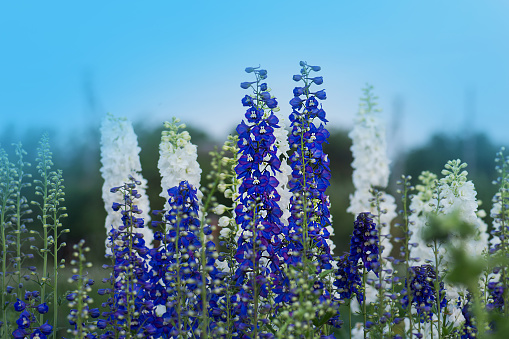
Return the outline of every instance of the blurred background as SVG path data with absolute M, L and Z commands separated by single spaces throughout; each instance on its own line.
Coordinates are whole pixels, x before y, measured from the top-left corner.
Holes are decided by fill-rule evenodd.
M 404 173 L 416 178 L 423 169 L 438 173 L 448 159 L 460 158 L 469 164 L 468 170 L 488 213 L 495 188 L 490 182 L 495 178 L 494 157 L 500 146 L 509 144 L 509 113 L 505 99 L 509 90 L 509 2 L 500 0 L 480 2 L 466 0 L 413 2 L 405 1 L 322 1 L 313 5 L 308 1 L 178 1 L 124 2 L 111 0 L 82 2 L 1 2 L 0 10 L 0 145 L 13 156 L 12 142 L 22 142 L 35 171 L 36 146 L 44 131 L 49 133 L 56 167 L 63 170 L 67 191 L 66 204 L 69 216 L 64 222 L 71 231 L 65 240 L 72 244 L 82 238 L 102 246 L 105 237 L 104 224 L 105 213 L 101 196 L 99 125 L 107 111 L 133 120 L 141 149 L 143 176 L 149 180 L 152 209 L 162 208 L 157 160 L 162 122 L 176 116 L 189 126 L 193 143 L 198 145 L 200 162 L 204 173 L 210 168 L 208 152 L 222 143 L 243 117 L 244 109 L 239 101 L 247 93 L 239 87 L 240 81 L 251 81 L 251 75 L 244 73 L 245 66 L 261 66 L 268 70 L 268 82 L 285 116 L 289 115 L 293 86 L 292 75 L 298 73 L 300 59 L 321 67 L 328 98 L 324 104 L 331 133 L 328 148 L 333 175 L 330 190 L 338 255 L 348 246 L 354 216 L 345 213 L 349 203 L 348 195 L 353 193 L 349 132 L 365 83 L 373 84 L 387 129 L 388 152 L 392 162 L 393 177 L 389 189 L 395 196 L 396 180 Z

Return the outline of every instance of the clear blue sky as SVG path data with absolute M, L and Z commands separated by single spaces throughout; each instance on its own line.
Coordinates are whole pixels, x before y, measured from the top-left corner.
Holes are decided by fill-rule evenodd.
M 239 101 L 245 93 L 238 85 L 252 78 L 242 70 L 247 66 L 261 65 L 268 70 L 268 82 L 285 115 L 290 112 L 288 102 L 292 96 L 292 75 L 298 72 L 300 59 L 321 67 L 328 98 L 323 106 L 333 127 L 350 128 L 363 84 L 373 84 L 390 131 L 394 127 L 395 102 L 400 102 L 399 126 L 405 131 L 398 139 L 410 147 L 422 143 L 435 131 L 462 132 L 466 125 L 466 112 L 471 112 L 470 128 L 489 133 L 495 142 L 509 144 L 509 110 L 506 101 L 509 91 L 509 2 L 501 0 L 353 1 L 161 1 L 3 1 L 0 5 L 0 132 L 7 126 L 21 134 L 30 127 L 75 132 L 87 124 L 98 124 L 106 112 L 151 124 L 159 124 L 175 115 L 187 123 L 206 129 L 220 140 L 241 120 L 244 110 Z

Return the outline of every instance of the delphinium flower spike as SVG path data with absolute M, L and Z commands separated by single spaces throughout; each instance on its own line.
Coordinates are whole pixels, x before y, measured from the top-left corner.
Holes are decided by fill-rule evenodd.
M 329 238 L 332 232 L 329 208 L 330 204 L 329 199 L 325 192 L 329 185 L 330 173 L 328 156 L 323 150 L 323 146 L 330 134 L 323 124 L 328 122 L 325 117 L 326 114 L 318 100 L 326 100 L 324 90 L 311 92 L 311 85 L 319 85 L 323 83 L 323 77 L 311 77 L 311 72 L 320 70 L 319 66 L 311 66 L 301 61 L 301 74 L 293 77 L 295 81 L 303 81 L 303 86 L 294 88 L 294 97 L 290 102 L 292 113 L 290 117 L 292 130 L 289 139 L 289 144 L 295 150 L 289 160 L 292 171 L 292 178 L 289 184 L 293 196 L 290 203 L 291 216 L 289 220 L 289 227 L 285 229 L 286 235 L 290 242 L 290 251 L 289 255 L 293 257 L 292 263 L 300 262 L 303 258 L 310 259 L 314 256 L 321 260 L 323 265 L 318 265 L 319 269 L 330 269 L 331 254 L 329 245 L 332 245 Z M 321 124 L 317 127 L 314 122 L 317 117 Z M 321 79 L 317 83 L 316 79 Z M 312 249 L 313 253 L 308 252 Z
M 329 166 L 330 162 L 327 155 L 323 150 L 323 144 L 328 142 L 329 133 L 324 125 L 327 121 L 325 112 L 320 102 L 326 99 L 325 90 L 312 89 L 312 85 L 320 85 L 324 82 L 322 77 L 313 77 L 311 73 L 320 71 L 320 66 L 312 66 L 301 60 L 301 70 L 299 75 L 295 75 L 293 79 L 301 84 L 293 89 L 294 98 L 290 102 L 292 109 L 290 120 L 292 129 L 288 139 L 289 145 L 294 149 L 289 159 L 292 170 L 292 175 L 289 185 L 292 196 L 290 200 L 290 209 L 291 215 L 288 221 L 288 225 L 282 229 L 285 236 L 285 245 L 281 250 L 281 254 L 288 265 L 307 266 L 316 261 L 317 265 L 312 268 L 319 275 L 333 268 L 333 263 L 331 250 L 334 246 L 330 238 L 332 232 L 329 196 L 325 193 L 331 176 Z M 332 275 L 324 274 L 321 279 L 315 276 L 318 284 L 324 284 L 322 291 L 321 301 L 331 302 Z M 340 313 L 335 313 L 326 324 L 339 326 L 338 318 Z
M 152 338 L 155 330 L 152 324 L 154 320 L 154 306 L 151 300 L 148 266 L 147 267 L 149 249 L 147 248 L 142 234 L 136 231 L 144 225 L 144 220 L 137 215 L 143 214 L 136 203 L 142 197 L 136 189 L 141 182 L 130 176 L 129 182 L 111 189 L 112 193 L 120 192 L 123 198 L 122 203 L 114 202 L 111 208 L 120 212 L 122 225 L 116 227 L 112 227 L 109 233 L 108 244 L 111 248 L 112 256 L 112 265 L 108 267 L 112 270 L 109 278 L 104 280 L 110 283 L 110 289 L 98 290 L 103 294 L 110 294 L 109 300 L 102 305 L 110 309 L 102 313 L 103 319 L 97 320 L 97 328 L 102 329 L 107 329 L 106 334 L 116 337 L 132 330 L 137 335 Z
M 27 178 L 31 178 L 31 174 L 27 173 L 25 168 L 31 165 L 24 160 L 27 153 L 20 143 L 14 145 L 15 147 L 16 161 L 13 173 L 15 178 L 11 198 L 9 210 L 10 226 L 9 239 L 14 248 L 12 251 L 13 256 L 12 260 L 13 264 L 12 280 L 16 285 L 14 296 L 19 300 L 22 298 L 29 302 L 29 310 L 32 311 L 35 303 L 40 300 L 40 295 L 39 291 L 25 292 L 25 283 L 31 279 L 32 273 L 35 274 L 35 267 L 31 266 L 27 268 L 24 264 L 26 259 L 33 259 L 33 253 L 25 254 L 23 250 L 25 243 L 35 241 L 34 237 L 24 235 L 28 232 L 26 224 L 32 222 L 32 218 L 27 218 L 27 214 L 33 213 L 30 209 L 25 196 L 25 188 L 30 187 L 32 183 L 26 182 Z M 32 335 L 32 327 L 25 326 L 24 320 L 22 321 L 22 314 L 17 320 L 23 322 L 22 326 L 17 322 L 18 328 L 23 330 Z M 34 312 L 27 312 L 31 314 L 26 317 L 35 327 Z M 12 305 L 3 305 L 9 307 Z M 32 272 L 28 273 L 29 269 Z M 18 310 L 14 307 L 17 312 Z
M 90 248 L 84 246 L 85 243 L 83 239 L 79 243 L 74 245 L 73 258 L 69 264 L 75 266 L 72 270 L 73 275 L 68 281 L 77 285 L 75 290 L 67 295 L 66 298 L 71 309 L 68 319 L 70 324 L 75 328 L 68 329 L 68 333 L 72 334 L 75 339 L 93 339 L 97 338 L 96 328 L 96 322 L 89 319 L 97 319 L 100 315 L 99 308 L 90 308 L 89 305 L 93 304 L 93 300 L 89 295 L 92 289 L 91 287 L 95 281 L 89 278 L 86 269 L 92 267 L 92 263 L 86 261 L 85 253 L 89 252 Z
M 212 281 L 217 279 L 218 270 L 214 267 L 215 259 L 215 245 L 209 240 L 202 246 L 203 236 L 200 240 L 201 228 L 207 236 L 212 232 L 210 226 L 201 227 L 198 217 L 199 211 L 197 192 L 187 181 L 182 181 L 179 185 L 172 188 L 168 191 L 170 208 L 165 215 L 165 232 L 157 231 L 154 237 L 162 243 L 159 248 L 151 249 L 149 253 L 151 257 L 150 263 L 151 269 L 149 274 L 151 288 L 150 297 L 154 306 L 165 305 L 164 313 L 155 317 L 155 325 L 158 335 L 173 337 L 191 333 L 197 336 L 206 331 L 203 335 L 206 336 L 213 324 L 208 318 L 208 306 Z M 204 290 L 201 272 L 206 272 L 205 291 Z M 205 251 L 205 262 L 203 262 L 202 251 Z M 205 307 L 203 302 L 205 297 Z
M 384 191 L 388 184 L 390 171 L 389 166 L 390 162 L 387 155 L 386 136 L 384 124 L 380 117 L 380 110 L 376 102 L 377 98 L 373 93 L 373 86 L 367 85 L 363 90 L 364 94 L 354 121 L 354 126 L 349 136 L 352 140 L 351 150 L 354 158 L 352 163 L 355 192 L 350 197 L 350 205 L 347 210 L 355 216 L 363 212 L 369 212 L 374 215 L 378 229 L 380 244 L 378 279 L 376 279 L 372 273 L 369 278 L 373 281 L 377 280 L 376 286 L 368 285 L 365 293 L 365 297 L 368 303 L 377 303 L 379 315 L 387 311 L 383 290 L 390 288 L 388 284 L 391 274 L 387 273 L 393 271 L 392 262 L 386 259 L 390 257 L 392 248 L 390 229 L 392 221 L 396 216 L 396 205 L 394 197 Z M 379 324 L 382 332 L 383 324 Z
M 445 308 L 447 303 L 444 291 L 444 284 L 437 275 L 433 266 L 426 264 L 419 266 L 414 266 L 410 268 L 410 280 L 406 280 L 405 288 L 401 294 L 404 295 L 402 302 L 403 306 L 410 309 L 413 306 L 416 311 L 420 323 L 430 323 L 433 318 L 433 314 L 435 306 L 438 304 L 441 309 Z M 438 303 L 436 301 L 437 296 L 441 297 Z M 440 290 L 437 293 L 436 288 L 438 286 Z M 438 281 L 438 285 L 434 283 Z M 405 292 L 409 290 L 409 294 Z
M 122 200 L 121 193 L 111 194 L 110 188 L 122 186 L 124 182 L 128 182 L 130 175 L 136 177 L 140 183 L 137 189 L 141 196 L 138 206 L 142 212 L 141 218 L 148 224 L 150 220 L 148 195 L 145 193 L 147 186 L 147 182 L 141 175 L 141 165 L 139 157 L 140 149 L 138 145 L 137 137 L 133 129 L 131 122 L 124 118 L 118 118 L 108 113 L 104 119 L 101 126 L 101 173 L 104 180 L 102 195 L 107 215 L 105 224 L 107 232 L 112 228 L 121 217 L 120 213 L 111 209 L 112 204 Z M 153 238 L 153 232 L 149 227 L 142 227 L 138 232 L 142 234 L 146 243 L 151 245 Z
M 359 270 L 362 281 L 361 288 L 356 292 L 357 298 L 362 304 L 362 313 L 364 317 L 364 325 L 365 331 L 369 328 L 368 324 L 367 303 L 366 297 L 367 275 L 370 272 L 377 274 L 379 267 L 379 241 L 378 230 L 375 223 L 373 222 L 372 215 L 369 213 L 360 213 L 354 223 L 354 228 L 350 243 L 350 253 L 348 259 L 353 268 Z
M 478 204 L 474 184 L 466 178 L 468 173 L 464 169 L 467 165 L 458 159 L 449 161 L 442 172 L 443 177 L 436 182 L 432 181 L 426 176 L 421 177 L 425 181 L 425 185 L 416 188 L 421 191 L 412 199 L 411 209 L 413 211 L 412 219 L 417 221 L 414 226 L 420 225 L 422 229 L 415 229 L 415 238 L 411 242 L 419 243 L 426 242 L 422 235 L 430 228 L 420 220 L 427 221 L 428 215 L 443 216 L 457 214 L 458 220 L 473 226 L 475 233 L 472 238 L 464 243 L 471 257 L 480 256 L 488 247 L 487 235 L 486 231 L 487 227 L 483 220 L 478 215 Z M 445 323 L 441 320 L 441 313 L 439 308 L 436 316 L 437 320 L 436 330 L 440 336 L 443 329 L 452 324 L 456 326 L 464 320 L 461 308 L 458 305 L 458 299 L 467 295 L 466 290 L 446 283 L 445 287 L 447 300 L 452 301 L 447 304 Z M 439 239 L 435 239 L 428 243 L 428 252 L 423 246 L 419 246 L 419 256 L 427 263 L 431 264 L 439 276 L 443 277 L 447 271 L 451 259 L 446 252 L 445 246 Z M 434 188 L 431 194 L 427 191 L 423 191 L 423 187 L 430 186 Z M 454 233 L 450 241 L 455 242 L 458 235 Z M 435 291 L 439 291 L 438 286 L 440 282 L 436 281 Z M 431 212 L 426 214 L 427 206 L 431 206 Z M 441 300 L 439 294 L 434 300 Z
M 281 284 L 283 278 L 279 263 L 280 261 L 277 251 L 280 247 L 281 240 L 278 236 L 281 232 L 282 225 L 280 219 L 282 212 L 278 204 L 280 196 L 277 190 L 279 183 L 275 177 L 276 173 L 280 171 L 280 163 L 275 145 L 274 129 L 278 127 L 279 120 L 274 113 L 278 103 L 268 91 L 268 85 L 263 82 L 267 77 L 267 71 L 262 69 L 248 68 L 256 77 L 256 81 L 246 84 L 242 83 L 240 87 L 253 89 L 253 94 L 245 95 L 241 102 L 246 108 L 245 119 L 237 126 L 239 153 L 239 161 L 235 169 L 237 176 L 242 181 L 239 190 L 239 202 L 235 211 L 236 223 L 241 227 L 241 235 L 238 240 L 237 252 L 235 257 L 239 266 L 235 273 L 236 285 L 240 290 L 237 295 L 237 307 L 238 319 L 235 324 L 238 335 L 246 335 L 253 337 L 264 336 L 260 321 L 262 316 L 259 308 L 266 304 L 271 309 L 270 301 L 266 299 L 271 284 L 276 286 Z
M 0 148 L 0 212 L 1 254 L 2 274 L 0 275 L 1 283 L 0 287 L 1 301 L 1 305 L 8 305 L 12 298 L 13 287 L 8 285 L 8 275 L 12 274 L 10 255 L 9 247 L 13 248 L 14 243 L 10 234 L 9 230 L 12 226 L 10 219 L 13 198 L 16 185 L 16 171 L 13 164 L 9 160 L 7 152 L 2 148 Z M 0 322 L 0 337 L 7 337 L 10 332 L 10 328 L 11 324 L 8 320 L 8 307 L 2 307 Z
M 37 157 L 38 162 L 37 167 L 40 179 L 34 180 L 36 195 L 40 196 L 40 201 L 32 201 L 31 203 L 39 207 L 41 213 L 38 217 L 42 224 L 42 233 L 31 229 L 30 233 L 39 235 L 43 244 L 42 248 L 38 249 L 34 246 L 31 247 L 42 257 L 43 263 L 42 275 L 38 282 L 40 286 L 41 298 L 42 302 L 48 302 L 47 298 L 48 294 L 53 294 L 53 327 L 57 328 L 58 312 L 58 270 L 63 267 L 65 260 L 58 262 L 58 252 L 61 248 L 66 246 L 66 243 L 58 241 L 61 235 L 69 232 L 69 229 L 60 229 L 62 226 L 61 219 L 67 217 L 66 209 L 63 205 L 65 195 L 61 170 L 52 170 L 53 164 L 48 137 L 46 133 L 41 139 Z M 49 254 L 53 254 L 53 272 L 52 277 L 48 269 Z M 38 321 L 43 324 L 45 314 L 41 314 Z M 51 293 L 46 292 L 47 287 L 51 288 Z

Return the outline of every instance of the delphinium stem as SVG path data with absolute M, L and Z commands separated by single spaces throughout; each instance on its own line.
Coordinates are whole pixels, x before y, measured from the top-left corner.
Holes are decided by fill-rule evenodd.
M 209 185 L 209 189 L 206 200 L 203 205 L 203 209 L 201 214 L 200 229 L 200 241 L 202 245 L 201 252 L 201 274 L 202 284 L 201 288 L 202 308 L 202 319 L 201 324 L 202 328 L 201 335 L 206 338 L 208 336 L 209 322 L 208 307 L 207 284 L 208 268 L 206 264 L 207 262 L 206 252 L 207 250 L 207 237 L 204 230 L 205 226 L 205 221 L 206 213 L 209 209 L 212 202 L 214 198 L 214 195 L 220 180 L 220 176 L 216 176 L 214 182 Z M 219 160 L 217 170 L 220 174 L 221 170 L 221 163 Z
M 366 284 L 367 286 L 366 280 L 366 276 L 367 274 L 365 265 L 363 263 L 362 282 L 363 286 L 362 287 L 363 291 L 362 310 L 364 322 L 364 334 L 363 332 L 364 339 L 366 339 L 368 331 L 367 330 L 367 309 L 366 305 L 367 293 Z
M 183 325 L 182 316 L 183 302 L 185 299 L 184 287 L 181 280 L 181 276 L 180 272 L 181 266 L 180 259 L 181 261 L 181 256 L 179 252 L 178 253 L 180 238 L 180 219 L 178 214 L 176 218 L 175 226 L 176 228 L 176 235 L 174 240 L 175 242 L 175 247 L 177 250 L 175 254 L 176 258 L 176 265 L 175 270 L 176 268 L 177 286 L 177 324 L 179 338 L 182 334 Z
M 349 322 L 349 328 L 348 332 L 349 334 L 349 338 L 352 339 L 352 320 L 351 303 L 351 299 L 348 304 L 348 308 Z
M 441 338 L 441 318 L 440 320 L 441 310 L 440 305 L 441 301 L 440 282 L 439 280 L 440 272 L 439 268 L 441 263 L 441 259 L 439 255 L 439 245 L 438 241 L 434 238 L 432 245 L 434 256 L 435 270 L 436 278 L 434 279 L 435 295 L 437 323 L 437 330 L 438 338 Z M 441 200 L 440 187 L 438 187 L 436 191 L 436 197 L 437 201 L 435 214 L 436 212 L 437 216 L 441 208 Z M 430 322 L 433 324 L 433 321 Z M 431 331 L 433 330 L 431 327 Z
M 253 309 L 253 322 L 254 326 L 253 331 L 253 338 L 257 338 L 258 334 L 258 298 L 257 281 L 257 277 L 259 273 L 259 268 L 257 258 L 257 251 L 256 247 L 257 237 L 257 229 L 256 231 L 257 225 L 256 225 L 258 214 L 258 202 L 256 201 L 255 203 L 253 220 L 252 225 L 253 238 L 252 242 L 253 246 L 252 249 L 253 271 L 252 279 L 254 304 Z
M 410 269 L 411 265 L 410 261 L 411 259 L 410 254 L 410 246 L 409 242 L 410 238 L 409 221 L 409 202 L 410 200 L 409 193 L 410 195 L 409 188 L 411 177 L 409 176 L 402 176 L 401 184 L 403 185 L 403 193 L 402 197 L 403 211 L 403 229 L 404 235 L 405 261 L 405 273 L 407 288 L 406 294 L 408 298 L 407 316 L 409 320 L 409 324 L 410 336 L 412 335 L 413 326 L 412 305 L 413 297 L 411 281 Z
M 375 206 L 377 210 L 376 221 L 377 219 L 377 231 L 379 235 L 379 246 L 378 261 L 379 265 L 377 271 L 378 269 L 378 320 L 382 319 L 385 309 L 385 305 L 384 282 L 383 278 L 384 266 L 385 261 L 383 257 L 383 250 L 384 248 L 382 243 L 383 241 L 382 230 L 381 215 L 383 212 L 380 206 L 381 193 L 377 189 L 372 191 Z M 383 335 L 383 324 L 379 322 L 378 327 L 380 333 L 378 334 Z

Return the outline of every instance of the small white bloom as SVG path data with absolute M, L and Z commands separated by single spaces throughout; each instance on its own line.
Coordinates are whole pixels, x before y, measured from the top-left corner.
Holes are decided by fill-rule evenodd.
M 226 206 L 221 204 L 217 205 L 212 211 L 214 211 L 212 212 L 218 215 L 222 215 L 225 211 L 226 210 Z
M 226 216 L 222 216 L 220 219 L 219 217 L 218 226 L 223 227 L 228 227 L 230 224 L 231 219 Z

